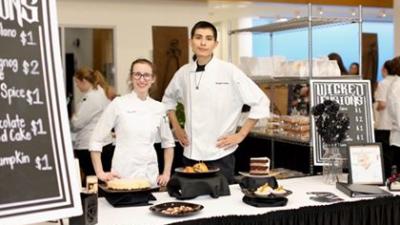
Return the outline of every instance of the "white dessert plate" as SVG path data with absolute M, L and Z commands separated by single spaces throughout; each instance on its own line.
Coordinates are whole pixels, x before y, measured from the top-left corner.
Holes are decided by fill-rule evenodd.
M 276 173 L 270 173 L 267 175 L 255 175 L 251 174 L 248 172 L 239 171 L 239 174 L 247 177 L 261 178 L 264 177 L 272 177 L 278 174 L 279 173 L 274 172 Z

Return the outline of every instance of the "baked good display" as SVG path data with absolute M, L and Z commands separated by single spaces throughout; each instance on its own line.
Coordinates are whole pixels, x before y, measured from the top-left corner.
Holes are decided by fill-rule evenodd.
M 179 217 L 189 215 L 198 212 L 204 208 L 202 205 L 186 202 L 165 202 L 167 203 L 162 203 L 157 205 L 151 206 L 149 209 L 153 212 L 161 216 L 172 217 Z
M 202 162 L 200 162 L 193 165 L 193 167 L 194 171 L 197 172 L 208 172 L 208 168 L 206 164 Z
M 275 189 L 271 187 L 268 183 L 266 183 L 261 186 L 260 186 L 253 192 L 255 196 L 260 197 L 266 197 L 271 198 L 285 196 L 291 194 L 291 191 L 289 191 L 283 188 L 283 186 L 279 186 L 276 188 Z
M 186 166 L 185 168 L 184 166 L 183 172 L 188 173 L 195 173 L 195 171 L 193 167 L 191 166 Z
M 250 172 L 249 170 L 250 175 L 268 175 L 270 170 L 270 159 L 267 157 L 251 157 L 250 160 Z
M 400 181 L 393 181 L 395 182 L 391 182 L 390 185 L 390 190 L 398 190 L 396 191 L 400 190 Z
M 183 170 L 183 172 L 188 173 L 201 173 L 208 172 L 209 170 L 207 166 L 204 162 L 201 162 L 197 163 L 192 166 L 186 166 Z
M 131 190 L 142 189 L 146 189 L 151 187 L 151 185 L 149 181 L 145 179 L 139 179 L 127 178 L 123 178 L 121 179 L 114 179 L 107 182 L 107 187 L 108 189 L 117 190 Z
M 400 173 L 395 173 L 389 177 L 388 180 L 387 184 L 390 191 L 400 191 Z
M 272 190 L 272 193 L 276 195 L 284 195 L 288 192 L 282 187 L 284 186 L 278 186 L 277 188 Z
M 193 207 L 182 205 L 179 206 L 171 207 L 165 209 L 161 211 L 161 213 L 169 215 L 176 215 L 185 213 L 192 212 L 194 211 Z
M 271 186 L 270 187 L 268 183 L 265 183 L 265 184 L 257 188 L 257 190 L 253 193 L 259 196 L 267 196 L 272 193 L 273 190 Z

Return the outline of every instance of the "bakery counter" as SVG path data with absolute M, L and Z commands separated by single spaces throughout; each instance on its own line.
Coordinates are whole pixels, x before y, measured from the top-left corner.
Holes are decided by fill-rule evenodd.
M 249 136 L 257 138 L 267 139 L 268 140 L 277 141 L 285 143 L 292 144 L 309 147 L 310 146 L 310 142 L 308 139 L 304 140 L 306 139 L 295 138 L 279 134 L 268 134 L 265 130 L 265 128 L 254 128 L 249 134 Z
M 268 156 L 271 160 L 271 168 L 285 168 L 296 171 L 299 171 L 305 174 L 315 174 L 319 168 L 315 168 L 312 163 L 312 149 L 308 140 L 297 139 L 292 137 L 274 134 L 275 135 L 268 134 L 265 130 L 265 128 L 257 128 L 252 130 L 239 147 L 235 153 L 236 158 L 241 160 L 236 160 L 236 172 L 243 171 L 248 171 L 249 159 L 251 157 L 261 157 Z
M 288 201 L 287 205 L 282 207 L 272 207 L 260 208 L 251 206 L 246 204 L 242 201 L 243 195 L 238 185 L 230 185 L 231 195 L 217 198 L 215 199 L 208 196 L 201 196 L 191 200 L 184 201 L 205 206 L 202 210 L 196 214 L 185 217 L 166 217 L 157 215 L 149 210 L 150 206 L 130 207 L 114 208 L 103 198 L 99 198 L 98 203 L 98 225 L 108 225 L 112 224 L 125 225 L 147 225 L 170 224 L 200 225 L 223 224 L 237 225 L 258 224 L 270 224 L 293 225 L 302 224 L 317 225 L 362 224 L 381 225 L 400 224 L 400 197 L 372 198 L 351 198 L 336 189 L 334 185 L 329 185 L 322 183 L 322 176 L 310 176 L 308 177 L 278 180 L 278 182 L 293 193 L 287 197 Z M 309 192 L 332 192 L 345 201 L 337 203 L 321 203 L 310 199 Z M 157 200 L 152 204 L 159 204 L 167 202 L 177 201 L 165 192 L 153 193 Z

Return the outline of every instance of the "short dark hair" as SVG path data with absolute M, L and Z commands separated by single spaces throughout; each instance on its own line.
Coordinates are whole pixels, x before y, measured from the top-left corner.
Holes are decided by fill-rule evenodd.
M 392 73 L 398 75 L 396 76 L 400 76 L 400 56 L 398 56 L 394 58 L 391 61 L 391 69 L 392 71 L 391 70 Z
M 393 69 L 392 66 L 392 60 L 388 60 L 383 64 L 383 68 L 386 69 L 386 70 L 389 76 L 390 75 L 394 75 Z
M 211 29 L 213 33 L 214 39 L 216 42 L 217 40 L 217 30 L 215 26 L 211 23 L 206 21 L 199 21 L 192 27 L 191 32 L 191 36 L 189 37 L 193 38 L 196 30 L 199 29 Z

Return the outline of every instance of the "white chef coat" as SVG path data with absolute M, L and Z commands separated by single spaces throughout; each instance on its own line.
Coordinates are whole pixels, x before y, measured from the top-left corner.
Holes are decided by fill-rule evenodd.
M 75 133 L 75 138 L 73 144 L 74 150 L 89 150 L 89 145 L 90 139 L 98 120 L 110 101 L 106 96 L 104 91 L 102 87 L 98 85 L 97 89 L 91 89 L 86 93 L 84 95 L 80 101 L 77 106 L 77 111 L 71 119 L 71 128 L 73 133 Z M 105 139 L 102 146 L 112 143 L 112 137 L 110 131 Z
M 393 82 L 389 91 L 388 98 L 387 106 L 389 111 L 389 113 L 392 119 L 392 128 L 390 134 L 390 145 L 392 145 L 400 147 L 400 102 L 399 98 L 400 88 L 400 77 L 396 76 Z
M 131 93 L 114 99 L 106 109 L 100 119 L 92 136 L 90 146 L 90 151 L 101 151 L 101 143 L 111 129 L 115 127 L 116 141 L 116 145 L 112 162 L 112 171 L 117 172 L 122 178 L 143 178 L 149 180 L 154 185 L 156 185 L 156 179 L 159 174 L 156 150 L 153 145 L 158 137 L 161 141 L 162 148 L 167 148 L 175 146 L 174 138 L 170 129 L 168 119 L 165 108 L 163 104 L 148 97 L 144 100 L 139 99 L 135 91 Z
M 387 76 L 380 82 L 379 83 L 375 93 L 375 100 L 377 101 L 381 101 L 387 103 L 388 95 L 390 89 L 393 81 L 396 79 L 396 76 Z M 377 117 L 378 119 L 375 124 L 375 128 L 378 130 L 391 130 L 392 122 L 387 106 L 385 109 L 375 112 L 378 114 Z
M 243 104 L 251 105 L 251 109 L 248 118 L 257 119 L 263 118 L 269 116 L 269 99 L 255 83 L 233 64 L 225 62 L 213 57 L 207 64 L 204 71 L 195 73 L 197 66 L 196 62 L 184 65 L 177 71 L 167 87 L 162 101 L 166 104 L 168 110 L 175 110 L 178 101 L 184 105 L 185 111 L 185 128 L 190 144 L 184 151 L 184 156 L 190 159 L 197 160 L 216 160 L 232 153 L 237 147 L 237 145 L 225 150 L 216 147 L 217 139 L 225 135 L 234 134 L 236 131 Z

